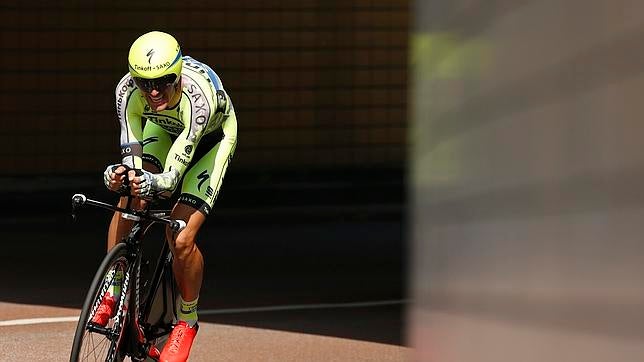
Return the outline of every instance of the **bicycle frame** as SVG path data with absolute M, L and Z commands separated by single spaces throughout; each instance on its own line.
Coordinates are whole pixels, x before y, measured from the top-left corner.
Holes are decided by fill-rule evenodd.
M 171 269 L 172 256 L 167 242 L 164 242 L 149 284 L 142 285 L 141 276 L 142 250 L 142 242 L 146 234 L 152 225 L 159 223 L 166 224 L 175 232 L 181 231 L 186 225 L 185 221 L 169 219 L 169 211 L 139 211 L 131 209 L 131 196 L 126 207 L 122 208 L 98 201 L 89 199 L 83 194 L 75 194 L 72 199 L 72 215 L 75 216 L 75 210 L 80 206 L 85 205 L 94 206 L 121 213 L 123 218 L 134 221 L 131 231 L 121 242 L 126 244 L 127 250 L 128 267 L 124 275 L 121 294 L 117 310 L 124 312 L 114 318 L 124 318 L 122 330 L 112 332 L 106 328 L 100 327 L 90 324 L 85 327 L 91 332 L 103 334 L 115 343 L 119 350 L 129 356 L 134 360 L 143 360 L 147 357 L 158 358 L 159 352 L 153 343 L 157 339 L 171 332 L 171 323 L 164 323 L 170 312 L 173 316 L 175 306 L 176 292 Z M 149 321 L 159 291 L 161 287 L 162 312 L 160 317 L 155 321 Z M 143 302 L 141 292 L 148 285 Z M 171 306 L 167 304 L 169 292 Z

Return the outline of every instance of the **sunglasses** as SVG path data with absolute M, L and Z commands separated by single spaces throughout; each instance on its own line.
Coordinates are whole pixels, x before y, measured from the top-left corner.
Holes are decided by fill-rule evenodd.
M 147 93 L 151 93 L 153 89 L 161 92 L 165 91 L 169 87 L 173 85 L 177 79 L 177 74 L 169 74 L 162 77 L 152 79 L 148 79 L 136 77 L 133 77 L 135 84 L 143 91 Z

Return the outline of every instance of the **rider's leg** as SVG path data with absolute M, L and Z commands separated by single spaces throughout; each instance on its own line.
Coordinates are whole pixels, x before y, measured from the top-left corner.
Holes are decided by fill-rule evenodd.
M 203 213 L 192 207 L 179 202 L 174 208 L 171 217 L 175 219 L 181 219 L 186 221 L 186 227 L 176 235 L 167 228 L 166 234 L 173 254 L 173 270 L 180 293 L 181 298 L 178 319 L 186 321 L 191 325 L 195 324 L 197 320 L 196 308 L 203 277 L 203 257 L 196 243 L 196 236 L 199 230 L 207 218 Z
M 121 287 L 125 271 L 121 269 L 113 269 L 108 271 L 105 277 L 109 284 L 105 294 L 102 297 L 101 303 L 98 307 L 92 318 L 92 323 L 102 326 L 107 325 L 108 321 L 115 314 L 117 302 L 120 298 L 121 294 Z M 108 231 L 107 244 L 108 253 L 116 244 L 116 243 L 125 237 L 133 226 L 133 222 L 122 218 L 120 212 L 115 212 L 112 217 Z M 133 199 L 132 204 L 133 208 L 138 208 L 146 206 L 139 199 Z M 127 197 L 121 197 L 117 205 L 123 209 L 127 203 Z
M 178 320 L 161 354 L 161 361 L 165 358 L 169 360 L 185 360 L 188 355 L 198 328 L 197 319 L 197 304 L 203 276 L 203 257 L 195 241 L 197 235 L 211 210 L 216 199 L 226 170 L 232 156 L 236 143 L 235 139 L 212 137 L 213 144 L 203 138 L 193 157 L 194 163 L 185 173 L 178 202 L 173 209 L 172 217 L 186 221 L 186 228 L 175 235 L 166 228 L 166 233 L 174 256 L 173 263 L 173 269 L 180 293 L 180 306 L 177 312 Z M 228 127 L 237 125 L 233 111 L 227 121 Z
M 118 212 L 114 212 L 108 229 L 107 246 L 108 251 L 114 247 L 118 241 L 122 240 L 129 232 L 133 225 L 133 221 L 122 218 L 122 213 Z M 117 207 L 125 208 L 127 203 L 127 197 L 120 197 Z M 132 199 L 133 204 L 131 204 L 137 208 L 140 207 L 139 203 L 140 199 Z
M 178 311 L 178 319 L 186 321 L 192 324 L 196 323 L 196 306 L 202 282 L 203 272 L 203 257 L 195 242 L 196 236 L 211 210 L 219 192 L 222 182 L 236 145 L 235 140 L 213 138 L 210 144 L 204 139 L 195 152 L 194 163 L 185 173 L 178 202 L 173 211 L 173 217 L 182 219 L 187 222 L 187 227 L 174 237 L 170 231 L 166 232 L 174 257 L 173 269 L 181 295 L 180 307 Z M 235 121 L 234 112 L 229 121 Z

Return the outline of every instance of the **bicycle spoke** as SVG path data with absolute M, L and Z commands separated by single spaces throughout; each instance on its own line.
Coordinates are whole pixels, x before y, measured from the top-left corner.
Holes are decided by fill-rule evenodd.
M 85 337 L 88 341 L 86 348 L 83 348 L 82 355 L 80 361 L 100 361 L 104 360 L 104 357 L 100 357 L 106 352 L 106 350 L 109 346 L 106 344 L 111 343 L 111 341 L 103 336 L 101 336 L 98 344 L 94 337 L 100 337 L 94 333 L 88 331 Z M 93 355 L 93 359 L 89 358 Z

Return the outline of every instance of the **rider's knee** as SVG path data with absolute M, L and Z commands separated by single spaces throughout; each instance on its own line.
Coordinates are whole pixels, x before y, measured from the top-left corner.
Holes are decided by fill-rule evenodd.
M 171 243 L 173 251 L 174 257 L 180 260 L 182 260 L 189 256 L 193 251 L 195 247 L 195 234 L 191 233 L 184 229 L 184 230 L 177 235 L 172 241 Z

